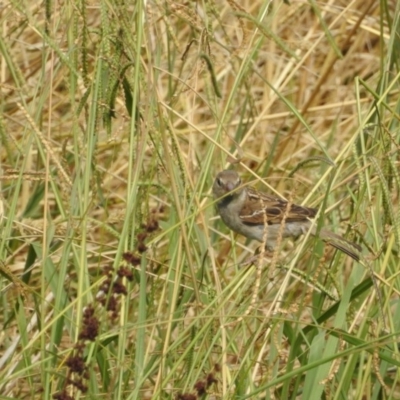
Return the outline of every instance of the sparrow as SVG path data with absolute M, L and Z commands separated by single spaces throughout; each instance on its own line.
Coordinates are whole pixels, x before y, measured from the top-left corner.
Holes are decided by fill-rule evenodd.
M 311 234 L 316 235 L 316 227 L 311 220 L 317 215 L 318 209 L 293 204 L 277 197 L 260 192 L 250 187 L 243 186 L 239 174 L 232 170 L 225 170 L 218 173 L 213 184 L 213 195 L 217 202 L 217 210 L 225 225 L 233 231 L 251 239 L 261 242 L 265 242 L 265 246 L 268 251 L 273 251 L 276 246 L 277 241 L 287 237 L 296 238 L 306 233 L 311 229 Z M 326 229 L 321 229 L 318 233 L 322 240 L 358 261 L 360 260 L 361 247 L 357 244 L 350 241 Z

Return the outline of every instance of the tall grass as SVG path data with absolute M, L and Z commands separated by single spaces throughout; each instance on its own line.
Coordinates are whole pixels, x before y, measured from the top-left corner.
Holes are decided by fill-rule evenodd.
M 69 2 L 5 1 L 0 11 L 1 23 L 0 215 L 0 399 L 367 399 L 399 398 L 398 343 L 400 313 L 398 268 L 400 235 L 398 152 L 399 140 L 399 55 L 400 3 L 391 0 L 317 1 L 173 2 L 120 0 L 113 2 Z M 260 189 L 321 210 L 316 222 L 362 245 L 364 255 L 359 263 L 310 237 L 283 242 L 272 258 L 253 257 L 258 245 L 228 231 L 215 215 L 210 189 L 215 174 L 223 168 L 236 168 L 246 181 Z

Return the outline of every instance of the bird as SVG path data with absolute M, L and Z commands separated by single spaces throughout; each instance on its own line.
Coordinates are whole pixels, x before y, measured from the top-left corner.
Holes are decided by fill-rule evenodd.
M 274 251 L 277 242 L 283 238 L 297 238 L 311 229 L 311 234 L 316 235 L 318 230 L 311 220 L 316 216 L 318 209 L 306 207 L 294 204 L 275 196 L 260 192 L 251 187 L 243 185 L 239 174 L 233 170 L 223 170 L 216 175 L 212 189 L 213 195 L 216 200 L 217 211 L 225 225 L 233 231 L 250 239 L 254 239 L 265 244 L 266 251 Z M 342 237 L 322 227 L 317 234 L 322 240 L 359 262 L 362 249 L 361 246 Z

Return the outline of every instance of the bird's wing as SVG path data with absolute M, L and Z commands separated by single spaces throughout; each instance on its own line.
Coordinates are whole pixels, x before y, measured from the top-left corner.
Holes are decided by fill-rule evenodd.
M 258 192 L 251 188 L 247 188 L 247 200 L 240 213 L 240 217 L 243 223 L 250 225 L 263 225 L 266 220 L 268 225 L 276 224 L 280 224 L 284 218 L 286 223 L 291 222 L 298 222 L 305 221 L 309 218 L 316 217 L 317 209 L 300 206 L 295 204 L 291 204 L 282 199 Z

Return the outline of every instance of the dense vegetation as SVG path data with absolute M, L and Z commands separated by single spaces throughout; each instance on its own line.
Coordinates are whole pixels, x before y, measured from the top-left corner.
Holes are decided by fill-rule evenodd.
M 371 399 L 400 398 L 398 337 L 400 329 L 399 276 L 400 227 L 398 153 L 400 139 L 399 118 L 400 3 L 393 0 L 280 1 L 144 2 L 134 0 L 50 2 L 4 1 L 1 6 L 0 229 L 0 399 Z M 256 256 L 259 244 L 233 234 L 217 219 L 210 190 L 216 173 L 224 168 L 238 169 L 244 180 L 263 190 L 320 210 L 316 223 L 362 245 L 364 255 L 359 263 L 310 237 L 284 241 L 271 257 Z

